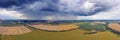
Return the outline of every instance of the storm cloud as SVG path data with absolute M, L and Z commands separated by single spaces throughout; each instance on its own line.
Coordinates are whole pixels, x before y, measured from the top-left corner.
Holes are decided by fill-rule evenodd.
M 119 11 L 120 10 L 118 10 L 120 6 L 118 5 L 120 5 L 120 1 L 118 0 L 110 0 L 112 1 L 108 0 L 3 0 L 5 1 L 0 1 L 0 10 L 1 8 L 0 13 L 0 19 L 22 19 L 37 20 L 83 20 L 83 19 L 87 20 L 92 19 L 92 20 L 96 20 L 99 19 L 97 20 L 108 19 L 113 19 L 110 17 L 115 17 L 115 19 L 120 19 L 118 16 L 119 14 L 120 16 Z M 20 15 L 18 16 L 15 15 Z M 9 14 L 11 15 L 8 15 Z

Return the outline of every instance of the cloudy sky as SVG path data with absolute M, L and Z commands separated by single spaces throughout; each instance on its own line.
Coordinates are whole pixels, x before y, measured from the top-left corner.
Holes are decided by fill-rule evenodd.
M 120 20 L 120 1 L 118 0 L 0 0 L 0 19 L 20 19 L 35 20 Z

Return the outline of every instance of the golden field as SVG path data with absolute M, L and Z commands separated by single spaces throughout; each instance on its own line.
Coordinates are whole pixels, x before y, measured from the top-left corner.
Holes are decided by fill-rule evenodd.
M 116 35 L 108 31 L 106 31 L 94 34 L 85 34 L 83 33 L 87 31 L 77 29 L 75 30 L 64 32 L 50 32 L 38 30 L 33 31 L 33 32 L 21 35 L 11 36 L 1 36 L 1 39 L 4 40 L 120 40 L 120 37 L 119 37 Z
M 32 27 L 43 30 L 52 31 L 65 31 L 75 29 L 80 28 L 78 26 L 71 24 L 66 24 L 54 25 L 46 25 L 42 24 L 39 24 L 35 25 L 29 25 Z
M 34 25 L 30 25 L 31 27 L 38 28 L 33 30 L 32 31 L 32 32 L 19 35 L 8 35 L 10 36 L 6 35 L 1 35 L 0 39 L 1 37 L 1 40 L 120 40 L 120 39 L 119 35 L 115 34 L 108 30 L 107 30 L 93 34 L 86 34 L 84 33 L 89 32 L 81 29 L 76 29 L 80 27 L 78 26 L 76 26 L 75 23 L 73 24 L 67 24 L 53 25 L 46 25 L 40 24 Z M 14 34 L 17 32 L 18 33 L 17 29 L 18 30 L 26 29 L 28 27 L 22 28 L 24 27 L 20 28 L 13 28 L 12 30 L 12 26 L 10 30 L 9 28 L 10 31 L 8 31 L 12 34 Z M 88 26 L 92 26 L 90 25 L 94 26 L 94 25 L 88 23 L 78 23 L 76 24 L 82 25 L 86 28 L 89 29 L 91 29 L 89 27 L 85 27 L 87 25 Z M 55 31 L 53 30 L 57 31 L 56 30 L 58 31 L 63 30 L 68 30 L 69 29 L 72 31 L 68 31 L 56 32 L 49 32 L 49 30 Z M 99 26 L 102 24 L 98 25 L 95 25 L 95 29 L 96 28 L 103 27 L 107 27 L 102 25 L 103 26 Z M 116 26 L 116 22 L 114 26 L 115 26 L 115 27 L 119 29 L 117 26 L 118 24 L 118 22 Z M 71 29 L 75 29 L 76 30 L 71 30 Z M 38 30 L 38 29 L 42 29 L 42 30 Z M 44 30 L 48 30 L 46 31 L 42 31 Z M 11 32 L 15 32 L 15 33 L 11 33 Z M 109 26 L 111 23 L 108 25 Z M 86 24 L 84 25 L 82 24 Z M 1 29 L 3 29 L 2 27 Z
M 18 35 L 28 33 L 32 31 L 24 26 L 11 26 L 3 27 L 5 26 L 0 26 L 0 34 L 3 35 Z

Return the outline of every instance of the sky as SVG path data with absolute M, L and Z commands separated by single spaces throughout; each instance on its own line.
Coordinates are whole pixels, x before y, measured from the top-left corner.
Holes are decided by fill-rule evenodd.
M 120 1 L 118 0 L 0 0 L 0 19 L 19 19 L 34 20 L 120 20 Z

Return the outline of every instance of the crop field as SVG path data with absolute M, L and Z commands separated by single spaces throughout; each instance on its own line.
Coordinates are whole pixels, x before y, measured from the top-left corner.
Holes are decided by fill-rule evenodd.
M 4 40 L 120 40 L 120 37 L 119 37 L 116 35 L 108 31 L 106 31 L 94 34 L 85 34 L 83 33 L 87 31 L 76 29 L 76 30 L 64 32 L 50 32 L 38 30 L 33 31 L 33 32 L 21 35 L 11 36 L 1 36 L 1 39 Z
M 0 26 L 0 34 L 3 35 L 18 35 L 28 33 L 32 31 L 27 28 L 23 26 L 8 26 L 10 27 L 6 26 L 8 27 Z
M 51 31 L 65 31 L 75 29 L 80 28 L 78 26 L 71 24 L 66 24 L 54 25 L 48 25 L 38 24 L 36 25 L 29 25 L 31 26 L 38 29 Z
M 111 23 L 107 26 L 110 26 L 108 27 L 116 31 L 120 32 L 120 24 L 116 23 Z
M 79 26 L 79 28 L 74 30 L 67 31 L 57 32 L 53 32 L 42 30 L 36 29 L 30 30 L 33 32 L 18 35 L 1 35 L 0 38 L 2 40 L 120 40 L 120 36 L 114 33 L 109 30 L 105 29 L 108 27 L 104 24 L 97 24 L 95 23 L 93 24 L 89 22 L 80 22 L 78 23 L 74 23 L 71 25 L 66 24 L 68 25 L 59 25 L 60 26 L 63 26 L 59 29 L 64 29 L 64 27 L 65 26 L 73 26 L 74 25 Z M 97 30 L 101 31 L 93 34 L 84 34 L 87 32 L 92 30 Z M 45 25 L 42 26 L 49 27 L 47 24 L 47 26 Z M 35 24 L 36 27 L 41 26 L 41 25 L 36 26 Z M 53 25 L 55 26 L 59 27 L 58 26 L 58 25 Z M 65 27 L 66 30 L 67 27 Z M 25 28 L 27 28 L 26 26 Z

